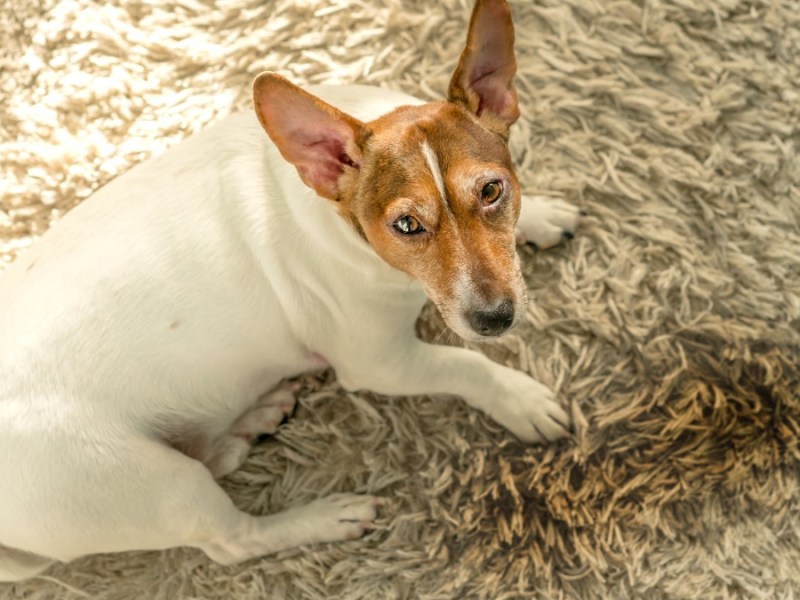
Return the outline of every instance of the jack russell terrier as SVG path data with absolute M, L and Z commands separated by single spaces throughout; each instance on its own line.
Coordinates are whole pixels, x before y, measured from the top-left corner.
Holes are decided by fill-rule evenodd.
M 476 351 L 425 344 L 414 336 L 414 324 L 427 295 L 439 309 L 448 327 L 467 341 L 488 340 L 503 334 L 524 317 L 527 298 L 514 241 L 523 238 L 547 248 L 572 233 L 580 217 L 578 209 L 561 201 L 522 197 L 507 145 L 509 127 L 518 119 L 512 15 L 505 0 L 476 0 L 465 47 L 449 87 L 448 100 L 428 103 L 384 89 L 354 86 L 302 90 L 275 73 L 261 73 L 254 82 L 255 114 L 233 116 L 112 181 L 65 217 L 1 277 L 0 290 L 0 580 L 18 580 L 36 574 L 52 563 L 95 553 L 191 546 L 201 549 L 214 561 L 229 564 L 300 545 L 357 538 L 372 527 L 380 498 L 340 493 L 270 516 L 252 516 L 237 509 L 215 480 L 241 466 L 254 440 L 271 433 L 294 408 L 294 389 L 278 382 L 306 371 L 331 365 L 345 389 L 369 389 L 385 395 L 457 394 L 529 443 L 567 436 L 570 420 L 550 390 L 527 375 L 495 363 Z

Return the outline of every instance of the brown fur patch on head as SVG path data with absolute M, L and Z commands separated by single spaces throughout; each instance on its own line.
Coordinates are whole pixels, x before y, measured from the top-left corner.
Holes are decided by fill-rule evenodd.
M 448 102 L 439 102 L 416 107 L 403 107 L 368 124 L 373 134 L 365 146 L 362 166 L 350 196 L 342 201 L 343 211 L 355 222 L 376 251 L 386 262 L 419 280 L 455 330 L 467 334 L 459 324 L 464 313 L 472 308 L 490 305 L 504 299 L 511 299 L 517 308 L 524 308 L 524 290 L 519 277 L 514 240 L 514 226 L 519 215 L 520 192 L 504 137 L 488 129 L 463 107 Z M 424 227 L 424 233 L 404 235 L 392 226 L 402 216 L 412 216 Z M 482 189 L 493 180 L 501 183 L 502 195 L 495 205 L 489 206 L 482 199 Z

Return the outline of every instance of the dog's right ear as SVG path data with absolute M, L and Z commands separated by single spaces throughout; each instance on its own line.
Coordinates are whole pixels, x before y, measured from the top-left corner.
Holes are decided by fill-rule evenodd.
M 302 180 L 321 196 L 333 200 L 338 200 L 340 195 L 340 179 L 347 169 L 359 169 L 362 161 L 362 146 L 371 133 L 366 125 L 300 88 L 278 74 L 265 72 L 257 76 L 254 83 L 254 100 L 255 110 L 262 126 L 278 148 L 284 158 L 295 166 Z

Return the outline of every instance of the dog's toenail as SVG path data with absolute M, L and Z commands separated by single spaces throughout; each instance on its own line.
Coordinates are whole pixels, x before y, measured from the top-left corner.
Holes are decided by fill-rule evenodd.
M 565 231 L 563 234 L 564 237 L 569 240 L 574 239 L 574 233 L 569 231 Z
M 587 215 L 588 217 L 588 212 L 584 210 L 580 210 L 579 212 L 580 216 L 586 217 Z
M 255 442 L 256 444 L 260 444 L 265 442 L 269 439 L 270 439 L 271 435 L 266 433 L 264 433 L 259 435 L 255 438 Z

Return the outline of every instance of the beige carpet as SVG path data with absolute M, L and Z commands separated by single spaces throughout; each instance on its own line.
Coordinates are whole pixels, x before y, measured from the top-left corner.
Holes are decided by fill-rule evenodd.
M 502 342 L 480 349 L 559 388 L 581 423 L 578 438 L 550 447 L 524 447 L 480 415 L 457 402 L 423 398 L 382 398 L 339 391 L 330 373 L 305 378 L 299 415 L 272 441 L 260 446 L 245 467 L 224 482 L 239 506 L 255 513 L 270 512 L 336 490 L 367 490 L 392 498 L 378 530 L 361 541 L 299 549 L 231 568 L 216 567 L 197 551 L 180 550 L 100 556 L 52 569 L 38 580 L 0 587 L 1 598 L 238 598 L 435 599 L 610 598 L 797 598 L 800 594 L 800 199 L 800 3 L 795 0 L 519 0 L 514 3 L 520 71 L 518 81 L 523 114 L 512 143 L 526 191 L 564 197 L 585 207 L 592 215 L 576 240 L 551 252 L 522 251 L 532 299 L 527 322 Z M 371 82 L 430 98 L 442 95 L 464 39 L 469 0 L 166 0 L 3 0 L 0 15 L 0 257 L 9 262 L 62 214 L 115 175 L 235 109 L 248 109 L 249 82 L 261 69 L 277 70 L 299 82 Z M 424 338 L 435 339 L 443 329 L 437 315 L 427 314 L 419 327 Z

